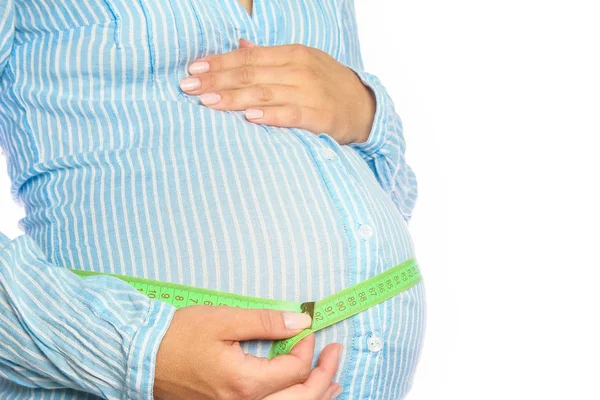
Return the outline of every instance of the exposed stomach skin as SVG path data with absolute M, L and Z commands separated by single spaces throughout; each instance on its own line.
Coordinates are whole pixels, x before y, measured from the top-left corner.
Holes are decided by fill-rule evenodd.
M 233 114 L 224 127 L 215 115 L 193 127 L 197 133 L 190 139 L 177 138 L 175 127 L 166 126 L 161 134 L 171 138 L 168 145 L 105 150 L 69 156 L 70 168 L 58 168 L 26 184 L 23 189 L 28 210 L 23 226 L 38 241 L 58 266 L 130 275 L 252 296 L 294 301 L 318 300 L 392 267 L 414 256 L 412 243 L 404 220 L 363 159 L 351 147 L 338 145 L 331 138 L 299 130 L 263 127 L 246 122 L 241 115 Z M 326 343 L 339 342 L 345 346 L 336 379 L 345 389 L 340 399 L 400 399 L 409 390 L 420 350 L 424 321 L 423 287 L 419 284 L 403 293 L 366 311 L 316 333 L 315 361 Z M 268 355 L 270 341 L 250 341 L 242 344 L 247 352 L 261 356 Z M 369 236 L 361 226 L 369 226 Z

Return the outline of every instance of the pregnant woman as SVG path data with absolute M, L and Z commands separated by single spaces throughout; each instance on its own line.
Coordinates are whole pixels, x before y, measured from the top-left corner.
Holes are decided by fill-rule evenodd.
M 27 234 L 12 240 L 0 235 L 0 399 L 258 399 L 281 400 L 362 399 L 401 400 L 409 390 L 420 352 L 425 318 L 422 284 L 303 339 L 290 354 L 267 360 L 271 340 L 292 336 L 311 323 L 306 314 L 197 305 L 176 310 L 172 305 L 148 298 L 123 281 L 104 275 L 81 278 L 68 269 L 121 274 L 252 296 L 298 302 L 318 300 L 370 278 L 414 256 L 407 225 L 416 197 L 416 179 L 405 161 L 401 122 L 381 81 L 363 70 L 353 0 L 0 0 L 0 143 L 7 157 L 12 193 L 27 211 L 20 225 Z

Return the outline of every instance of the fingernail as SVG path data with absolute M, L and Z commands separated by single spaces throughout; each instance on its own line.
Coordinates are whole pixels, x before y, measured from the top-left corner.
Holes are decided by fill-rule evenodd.
M 245 114 L 247 119 L 256 119 L 261 118 L 264 114 L 263 110 L 257 109 L 247 109 L 245 112 Z
M 332 399 L 332 400 L 336 399 L 343 391 L 343 388 L 341 387 L 333 394 Z
M 180 81 L 180 86 L 183 91 L 186 91 L 193 90 L 200 87 L 201 83 L 199 79 L 190 77 L 189 78 L 185 78 Z
M 210 105 L 218 103 L 221 99 L 220 95 L 216 93 L 206 93 L 201 95 L 200 96 L 201 102 L 206 105 Z
M 195 62 L 190 65 L 188 69 L 189 73 L 194 74 L 198 74 L 203 73 L 209 71 L 210 67 L 209 63 L 205 62 Z
M 287 329 L 292 330 L 296 330 L 303 329 L 307 328 L 311 326 L 311 317 L 307 314 L 303 313 L 289 312 L 284 312 L 283 315 L 285 325 Z

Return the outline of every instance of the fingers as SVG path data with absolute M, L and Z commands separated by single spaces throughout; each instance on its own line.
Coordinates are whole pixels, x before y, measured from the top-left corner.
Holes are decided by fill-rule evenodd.
M 264 396 L 305 381 L 311 371 L 311 363 L 314 352 L 314 335 L 310 335 L 299 342 L 289 354 L 277 356 L 271 360 L 244 353 L 239 345 L 240 341 L 256 339 L 269 339 L 273 340 L 291 337 L 310 326 L 312 320 L 308 314 L 267 309 L 248 309 L 225 307 L 211 307 L 221 318 L 220 328 L 216 333 L 217 337 L 223 342 L 225 352 L 223 353 L 229 365 L 234 365 L 242 374 L 235 379 L 235 384 L 244 392 L 250 393 L 254 396 L 260 395 Z
M 181 80 L 180 84 L 181 90 L 190 95 L 197 95 L 218 90 L 224 90 L 249 86 L 259 84 L 282 84 L 295 85 L 299 82 L 307 82 L 315 77 L 315 55 L 319 53 L 316 49 L 301 45 L 289 45 L 262 47 L 247 42 L 242 42 L 244 47 L 238 50 L 223 54 L 207 56 L 197 60 L 189 66 L 188 71 L 191 76 Z
M 325 393 L 322 397 L 321 400 L 329 400 L 337 398 L 343 391 L 343 389 L 339 384 L 335 382 L 331 382 L 328 388 Z
M 203 93 L 241 88 L 263 84 L 287 84 L 292 85 L 297 84 L 297 77 L 286 68 L 267 66 L 260 67 L 250 66 L 244 66 L 215 73 L 210 72 L 193 75 L 180 81 L 180 87 L 187 95 L 198 95 Z
M 288 338 L 297 334 L 311 325 L 311 319 L 309 315 L 303 313 L 293 312 L 287 312 L 269 309 L 251 309 L 229 308 L 231 314 L 226 324 L 223 325 L 221 340 L 242 341 L 256 339 L 268 339 L 272 340 Z
M 316 368 L 311 373 L 308 379 L 302 384 L 311 390 L 321 391 L 321 394 L 325 392 L 336 373 L 342 349 L 342 345 L 338 343 L 334 343 L 325 347 L 321 353 Z
M 292 45 L 284 45 L 263 47 L 259 46 L 251 47 L 245 47 L 225 53 L 212 55 L 203 57 L 197 60 L 193 63 L 207 62 L 209 66 L 210 70 L 215 72 L 242 66 L 253 66 L 282 65 L 291 62 L 294 58 L 299 49 L 296 48 L 303 45 L 290 44 Z
M 290 387 L 265 398 L 265 400 L 313 400 L 329 399 L 339 389 L 339 385 L 334 383 L 332 386 L 332 381 L 337 371 L 340 356 L 342 348 L 341 344 L 337 343 L 333 343 L 325 347 L 321 353 L 317 365 L 311 372 L 308 378 L 305 382 Z M 330 397 L 326 397 L 330 392 Z
M 334 114 L 327 110 L 293 104 L 287 104 L 285 105 L 274 105 L 253 107 L 246 111 L 246 116 L 249 121 L 267 125 L 283 127 L 289 127 L 305 129 L 317 134 L 332 131 L 336 124 L 336 118 Z M 263 112 L 261 113 L 252 110 L 259 110 Z
M 289 104 L 293 102 L 297 104 L 311 104 L 312 100 L 309 94 L 295 87 L 282 85 L 261 85 L 242 89 L 230 90 L 224 91 L 217 93 L 205 93 L 200 96 L 203 105 L 207 107 L 219 110 L 245 110 L 248 108 L 267 105 L 278 105 Z
M 243 88 L 258 85 L 275 84 L 299 87 L 313 81 L 317 78 L 316 72 L 308 67 L 292 66 L 243 66 L 218 72 L 209 72 L 195 73 L 190 70 L 190 76 L 181 80 L 180 85 L 181 90 L 189 95 L 198 95 L 211 92 Z
M 314 353 L 315 337 L 311 334 L 299 342 L 288 355 L 280 355 L 270 360 L 246 354 L 246 358 L 244 368 L 252 372 L 249 377 L 252 381 L 257 383 L 261 391 L 262 397 L 285 389 L 305 381 L 308 377 L 311 371 L 311 365 Z
M 255 47 L 258 45 L 254 43 L 243 38 L 240 38 L 239 45 L 240 43 L 240 48 L 246 48 Z
M 311 368 L 312 360 L 314 355 L 315 339 L 315 334 L 311 334 L 299 342 L 294 346 L 289 354 L 291 356 L 297 357 L 300 361 L 310 369 Z M 280 356 L 274 358 L 270 361 L 272 362 L 278 359 L 280 360 L 284 358 L 280 354 Z

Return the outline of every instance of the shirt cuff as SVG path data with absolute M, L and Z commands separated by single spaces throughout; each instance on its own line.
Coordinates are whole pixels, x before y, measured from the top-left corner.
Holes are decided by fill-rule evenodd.
M 129 354 L 126 381 L 122 399 L 139 399 L 154 400 L 153 394 L 156 364 L 156 358 L 159 346 L 170 324 L 176 308 L 173 306 L 157 300 L 151 300 L 149 308 L 143 325 L 139 328 L 132 341 Z
M 389 115 L 390 100 L 384 87 L 378 78 L 371 74 L 348 67 L 361 79 L 362 83 L 371 89 L 375 93 L 376 108 L 372 126 L 368 137 L 366 141 L 362 143 L 350 143 L 348 145 L 358 151 L 365 160 L 371 160 L 374 156 L 381 148 L 385 144 L 387 137 L 387 131 Z

